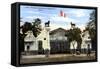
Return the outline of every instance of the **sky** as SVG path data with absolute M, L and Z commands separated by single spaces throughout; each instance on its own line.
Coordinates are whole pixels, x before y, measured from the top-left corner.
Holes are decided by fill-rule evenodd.
M 40 18 L 42 22 L 42 26 L 45 25 L 43 24 L 49 20 L 50 22 L 50 26 L 51 30 L 52 30 L 56 29 L 60 27 L 65 29 L 69 29 L 70 27 L 70 22 L 75 23 L 77 27 L 81 28 L 81 30 L 83 30 L 88 22 L 89 22 L 90 13 L 94 10 L 92 9 L 86 9 L 72 8 L 66 8 L 52 7 L 48 7 L 34 6 L 21 6 L 20 9 L 20 16 L 22 23 L 21 21 L 20 25 L 24 25 L 22 24 L 27 21 L 27 22 L 31 22 L 35 20 L 33 19 Z M 66 14 L 66 17 L 62 16 L 61 15 L 61 10 L 63 14 Z

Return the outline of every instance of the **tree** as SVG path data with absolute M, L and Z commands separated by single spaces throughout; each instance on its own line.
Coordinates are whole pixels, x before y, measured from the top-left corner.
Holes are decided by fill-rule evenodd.
M 95 9 L 94 12 L 93 10 L 91 14 L 90 12 L 90 16 L 89 20 L 90 20 L 87 25 L 86 30 L 88 30 L 91 38 L 92 47 L 95 51 L 95 45 L 96 47 L 95 43 L 96 45 L 96 30 L 95 17 Z
M 32 30 L 32 24 L 29 22 L 25 22 L 23 26 L 22 27 L 22 31 L 24 35 L 27 31 Z
M 76 41 L 78 45 L 77 49 L 79 50 L 82 42 L 82 39 L 80 33 L 81 35 L 81 30 L 79 28 L 75 28 L 73 29 L 69 29 L 66 34 L 65 36 L 69 37 L 68 38 L 69 43 L 74 42 L 72 41 Z M 75 49 L 75 43 L 72 44 L 74 49 Z M 76 52 L 76 51 L 75 50 L 75 52 Z
M 41 26 L 41 21 L 38 17 L 37 20 L 36 18 L 34 22 L 31 23 L 33 23 L 32 27 L 33 35 L 36 37 L 39 35 L 42 29 Z
M 92 21 L 95 21 L 95 10 L 93 10 L 91 14 L 90 12 L 90 18 L 88 18 Z
M 24 25 L 23 24 L 20 28 L 20 31 L 22 31 L 22 33 L 20 33 L 20 52 L 24 51 L 24 39 L 26 35 L 25 33 L 30 30 L 32 30 L 32 24 L 28 22 L 25 22 Z

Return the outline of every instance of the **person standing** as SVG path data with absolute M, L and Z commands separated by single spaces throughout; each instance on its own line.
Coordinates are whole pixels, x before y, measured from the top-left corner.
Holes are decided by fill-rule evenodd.
M 91 49 L 89 44 L 88 43 L 87 52 L 87 56 L 90 56 L 91 52 Z

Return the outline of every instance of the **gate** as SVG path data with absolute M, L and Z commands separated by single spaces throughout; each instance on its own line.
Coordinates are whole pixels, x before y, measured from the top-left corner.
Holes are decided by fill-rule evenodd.
M 61 40 L 52 40 L 51 42 L 50 40 L 50 45 L 51 49 L 50 53 L 53 54 L 55 54 L 60 53 L 58 54 L 63 53 L 67 53 L 67 52 L 69 48 L 68 42 L 64 40 L 63 41 Z

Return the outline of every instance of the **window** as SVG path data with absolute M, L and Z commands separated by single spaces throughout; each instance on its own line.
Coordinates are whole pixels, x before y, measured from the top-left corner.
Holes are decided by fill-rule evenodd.
M 27 51 L 29 51 L 30 47 L 31 46 L 27 46 Z
M 38 41 L 38 49 L 40 52 L 43 48 L 42 47 L 42 41 Z
M 46 38 L 43 39 L 46 40 Z
M 42 41 L 38 41 L 38 45 L 41 46 L 42 46 Z
M 84 35 L 83 33 L 82 37 L 86 36 Z
M 87 38 L 90 39 L 90 37 Z
M 88 49 L 90 49 L 90 44 L 88 44 Z

